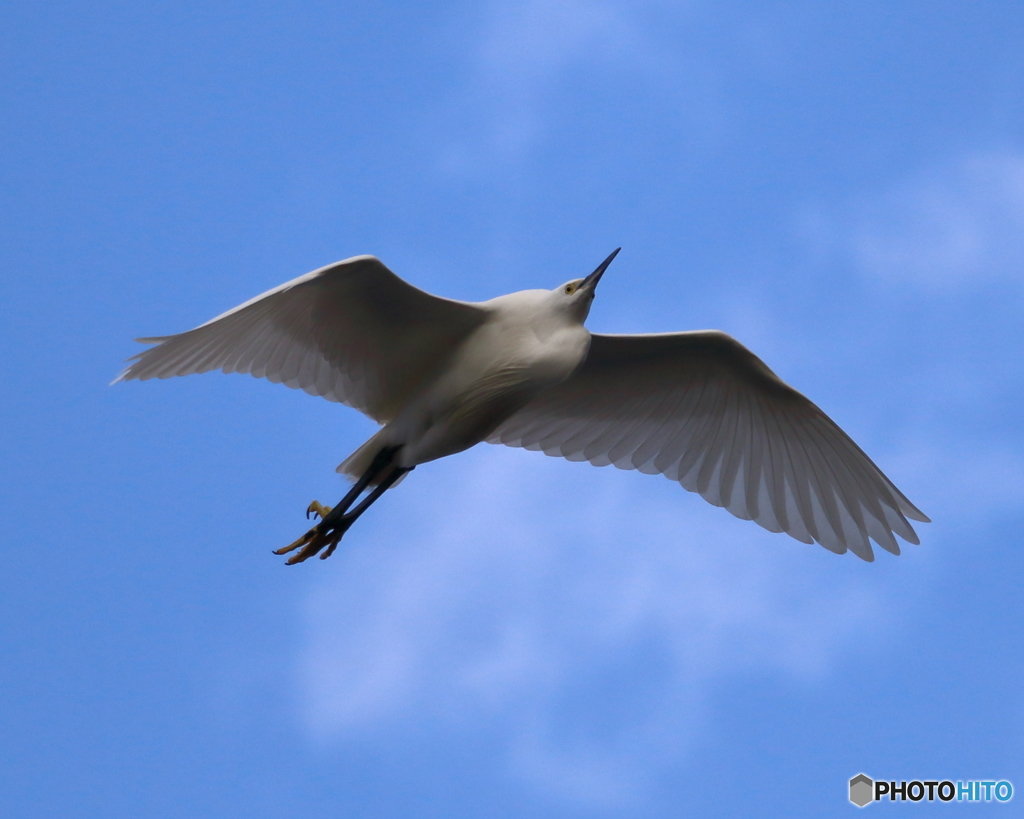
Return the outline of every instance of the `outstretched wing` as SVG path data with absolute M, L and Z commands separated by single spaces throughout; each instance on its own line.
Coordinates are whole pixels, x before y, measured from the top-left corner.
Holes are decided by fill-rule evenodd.
M 820 408 L 779 379 L 760 359 L 733 338 L 716 330 L 682 333 L 642 335 L 594 335 L 586 361 L 572 377 L 538 396 L 496 430 L 488 442 L 518 446 L 573 460 L 662 474 L 740 518 L 753 520 L 772 532 L 784 532 L 805 543 L 817 542 L 835 553 L 850 550 L 865 560 L 874 559 L 869 538 L 893 554 L 900 554 L 894 533 L 912 543 L 920 543 L 908 520 L 929 521 L 892 483 L 867 456 Z
M 437 371 L 462 341 L 485 320 L 486 313 L 479 307 L 430 295 L 404 282 L 373 256 L 357 256 L 325 267 L 285 283 L 189 331 L 173 336 L 137 339 L 158 345 L 138 354 L 117 380 L 163 378 L 217 370 L 246 373 L 351 406 L 382 423 L 391 419 L 406 400 Z

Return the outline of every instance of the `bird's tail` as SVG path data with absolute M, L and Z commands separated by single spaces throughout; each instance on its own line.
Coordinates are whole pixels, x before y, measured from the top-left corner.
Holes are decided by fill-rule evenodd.
M 381 449 L 390 444 L 382 438 L 385 428 L 379 431 L 358 448 L 336 468 L 336 472 L 344 475 L 352 482 L 356 481 L 368 470 Z M 372 481 L 370 485 L 378 485 L 390 470 L 384 470 L 379 476 Z M 397 486 L 405 477 L 404 473 L 393 485 Z

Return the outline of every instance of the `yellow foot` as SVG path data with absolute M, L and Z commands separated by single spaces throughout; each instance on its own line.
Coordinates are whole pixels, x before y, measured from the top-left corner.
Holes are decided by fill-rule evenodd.
M 326 551 L 320 555 L 321 559 L 328 557 L 335 549 L 345 531 L 331 527 L 324 529 L 319 524 L 307 532 L 299 539 L 285 547 L 274 551 L 276 555 L 284 555 L 297 549 L 300 550 L 286 561 L 286 565 L 294 565 L 302 562 L 315 555 L 326 547 Z
M 284 555 L 299 550 L 286 561 L 287 566 L 300 563 L 321 552 L 320 559 L 327 559 L 335 550 L 338 543 L 353 521 L 349 516 L 342 516 L 334 521 L 326 523 L 322 520 L 331 512 L 331 507 L 323 506 L 314 500 L 307 511 L 307 517 L 311 514 L 316 514 L 322 521 L 309 530 L 299 539 L 285 547 L 275 550 L 273 554 Z
M 328 515 L 331 511 L 332 507 L 322 505 L 318 501 L 314 500 L 309 506 L 306 511 L 306 517 L 308 520 L 312 514 L 322 519 Z

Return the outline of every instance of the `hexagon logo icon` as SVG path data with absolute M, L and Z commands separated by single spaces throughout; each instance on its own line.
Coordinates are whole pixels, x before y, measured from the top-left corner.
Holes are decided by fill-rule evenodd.
M 864 807 L 873 800 L 873 780 L 862 773 L 849 780 L 849 800 L 859 807 Z

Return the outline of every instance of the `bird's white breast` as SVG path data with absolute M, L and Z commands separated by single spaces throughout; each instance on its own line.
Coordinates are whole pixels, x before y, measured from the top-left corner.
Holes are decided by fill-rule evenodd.
M 401 459 L 411 466 L 461 451 L 485 439 L 495 428 L 543 390 L 568 378 L 585 359 L 590 343 L 590 334 L 580 323 L 561 313 L 546 310 L 547 304 L 540 295 L 525 299 L 531 291 L 492 301 L 492 317 L 467 338 L 433 382 L 389 426 L 405 448 Z

